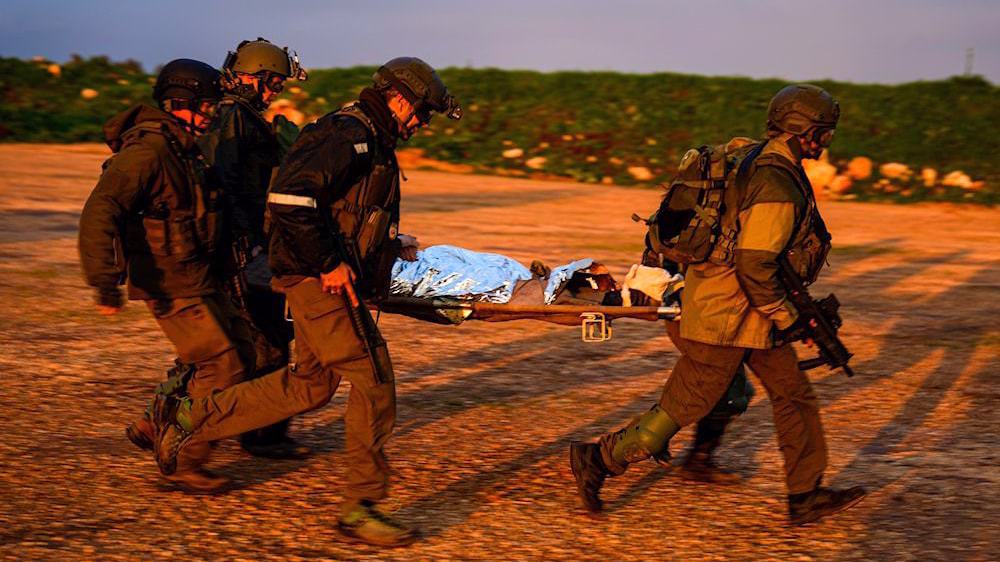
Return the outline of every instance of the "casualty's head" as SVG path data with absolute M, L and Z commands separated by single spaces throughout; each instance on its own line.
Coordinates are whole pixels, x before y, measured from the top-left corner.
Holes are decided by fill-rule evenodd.
M 308 75 L 305 69 L 300 65 L 297 54 L 286 47 L 278 47 L 262 37 L 252 41 L 242 41 L 235 50 L 228 53 L 223 65 L 223 84 L 226 90 L 249 101 L 262 111 L 283 91 L 286 80 L 307 80 Z
M 824 149 L 831 144 L 840 115 L 839 103 L 825 90 L 817 86 L 806 84 L 795 84 L 784 87 L 771 99 L 768 110 L 767 128 L 768 136 L 773 138 L 783 135 L 789 135 L 797 139 L 802 149 L 803 158 L 818 158 Z
M 220 72 L 206 63 L 190 59 L 176 59 L 164 65 L 158 75 L 153 88 L 153 97 L 161 109 L 169 113 L 194 135 L 199 135 L 206 130 L 215 112 L 222 95 L 220 83 Z
M 376 91 L 382 93 L 398 125 L 400 137 L 405 140 L 409 138 L 414 131 L 429 123 L 434 112 L 444 114 L 450 119 L 459 120 L 462 115 L 462 109 L 433 68 L 421 59 L 413 57 L 398 57 L 387 62 L 374 73 L 373 80 Z

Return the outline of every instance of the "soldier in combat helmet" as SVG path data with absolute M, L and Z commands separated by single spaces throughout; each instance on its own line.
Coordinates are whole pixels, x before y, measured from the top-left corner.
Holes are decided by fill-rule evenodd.
M 220 72 L 203 62 L 180 58 L 163 66 L 152 91 L 159 108 L 139 104 L 112 118 L 104 127 L 105 138 L 115 154 L 106 162 L 103 173 L 83 208 L 80 221 L 79 245 L 81 264 L 87 283 L 95 289 L 99 313 L 106 315 L 116 314 L 124 305 L 119 285 L 127 280 L 129 300 L 143 300 L 183 362 L 195 365 L 196 371 L 186 386 L 190 396 L 206 396 L 242 380 L 253 369 L 254 351 L 247 327 L 223 293 L 217 266 L 224 207 L 221 190 L 195 141 L 208 127 L 221 97 Z M 227 479 L 201 467 L 209 452 L 209 442 L 190 448 L 174 473 L 165 477 L 182 489 L 194 492 L 216 492 L 229 483 Z
M 678 337 L 681 355 L 665 385 L 659 402 L 616 432 L 607 433 L 596 443 L 573 443 L 570 449 L 570 463 L 584 507 L 591 512 L 602 511 L 599 493 L 607 477 L 623 474 L 630 464 L 665 454 L 671 437 L 683 426 L 698 421 L 717 403 L 743 362 L 759 377 L 771 401 L 780 448 L 784 456 L 790 524 L 807 524 L 852 506 L 865 496 L 864 488 L 834 489 L 820 485 L 827 463 L 827 450 L 816 396 L 806 375 L 799 369 L 796 353 L 786 339 L 802 332 L 802 322 L 778 276 L 778 259 L 787 259 L 805 280 L 814 280 L 825 261 L 830 239 L 816 205 L 811 186 L 800 163 L 803 158 L 817 158 L 831 142 L 839 117 L 839 105 L 823 88 L 805 84 L 786 86 L 769 103 L 767 129 L 768 139 L 747 154 L 731 190 L 722 224 L 729 227 L 733 251 L 728 263 L 706 263 L 688 266 Z
M 373 75 L 374 85 L 361 91 L 359 100 L 325 116 L 305 128 L 289 152 L 268 194 L 268 235 L 273 285 L 286 294 L 294 321 L 297 367 L 248 381 L 204 399 L 156 395 L 152 409 L 157 432 L 155 457 L 162 473 L 170 474 L 187 448 L 252 430 L 328 403 L 343 377 L 352 383 L 345 416 L 346 490 L 338 528 L 347 536 L 376 545 L 395 546 L 411 543 L 419 534 L 386 515 L 377 506 L 387 493 L 388 467 L 383 449 L 395 422 L 395 382 L 387 348 L 363 301 L 386 293 L 392 264 L 402 249 L 399 237 L 399 168 L 395 156 L 395 145 L 429 122 L 434 112 L 460 119 L 462 110 L 432 67 L 418 58 L 403 57 L 390 60 Z
M 267 190 L 273 173 L 284 156 L 283 135 L 297 135 L 297 127 L 279 114 L 271 124 L 262 114 L 284 89 L 287 80 L 305 81 L 308 76 L 295 53 L 277 46 L 262 38 L 252 41 L 243 41 L 227 55 L 222 70 L 222 83 L 225 93 L 213 123 L 199 141 L 208 162 L 216 167 L 221 179 L 229 209 L 227 234 L 231 237 L 233 251 L 221 258 L 230 258 L 225 265 L 230 293 L 235 305 L 249 323 L 253 334 L 256 354 L 255 375 L 259 376 L 280 369 L 288 363 L 291 327 L 284 317 L 284 297 L 270 289 L 264 223 Z M 288 436 L 289 420 L 283 420 L 273 425 L 242 435 L 240 439 L 243 449 L 256 456 L 281 459 L 300 459 L 309 455 L 309 449 Z
M 287 79 L 304 80 L 308 78 L 296 55 L 259 37 L 256 41 L 243 41 L 225 59 L 220 80 L 224 93 L 213 120 L 196 139 L 208 163 L 219 178 L 226 207 L 226 218 L 216 257 L 223 289 L 251 331 L 255 350 L 255 367 L 252 376 L 258 376 L 282 368 L 288 363 L 291 328 L 284 318 L 284 297 L 270 290 L 263 226 L 266 193 L 273 172 L 279 164 L 285 150 L 285 138 L 297 135 L 297 127 L 279 115 L 272 124 L 264 118 L 263 112 L 283 90 Z M 282 420 L 274 425 L 241 435 L 242 448 L 254 456 L 279 459 L 302 459 L 309 455 L 309 449 L 287 436 L 289 420 Z M 153 450 L 153 429 L 147 413 L 127 427 L 126 436 L 139 448 Z M 160 391 L 181 392 L 197 367 L 178 358 Z

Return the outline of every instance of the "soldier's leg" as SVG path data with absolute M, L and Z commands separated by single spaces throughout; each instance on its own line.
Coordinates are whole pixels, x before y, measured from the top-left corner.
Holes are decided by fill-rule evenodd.
M 749 355 L 747 364 L 761 380 L 772 404 L 774 420 L 780 448 L 784 458 L 787 485 L 789 494 L 803 493 L 814 489 L 819 483 L 827 464 L 827 448 L 820 418 L 818 399 L 807 376 L 798 368 L 796 352 L 789 344 L 773 349 L 752 351 Z
M 855 505 L 863 499 L 866 493 L 864 487 L 856 486 L 844 489 L 822 488 L 821 481 L 827 462 L 827 449 L 819 413 L 817 398 L 807 377 L 798 367 L 797 357 L 790 345 L 773 349 L 754 351 L 749 356 L 748 365 L 761 379 L 771 400 L 780 448 L 784 457 L 788 498 L 789 522 L 794 525 L 807 524 Z
M 652 457 L 662 461 L 669 458 L 668 448 L 670 439 L 682 426 L 695 422 L 709 412 L 725 391 L 744 356 L 744 350 L 716 346 L 685 340 L 685 351 L 679 359 L 665 385 L 660 401 L 645 413 L 635 418 L 618 431 L 604 435 L 596 445 L 577 443 L 571 444 L 570 459 L 579 494 L 586 509 L 595 513 L 603 508 L 598 493 L 606 476 L 622 474 L 630 464 Z
M 216 296 L 209 296 L 149 304 L 158 324 L 174 345 L 177 353 L 183 362 L 194 365 L 195 370 L 187 382 L 187 394 L 194 398 L 201 398 L 233 385 L 243 379 L 246 374 L 252 372 L 253 354 L 246 327 L 224 301 Z M 176 473 L 168 478 L 184 488 L 193 491 L 214 491 L 225 484 L 227 480 L 200 469 L 210 456 L 211 445 L 207 441 L 188 448 L 177 460 Z
M 261 374 L 272 372 L 288 364 L 289 358 L 289 343 L 292 338 L 292 325 L 284 317 L 284 296 L 267 288 L 252 284 L 247 296 L 247 316 L 252 328 L 257 359 L 257 372 Z M 255 456 L 282 459 L 299 459 L 306 458 L 310 452 L 309 448 L 297 442 L 287 435 L 291 419 L 285 419 L 271 425 L 248 432 L 240 436 L 240 441 L 244 450 Z
M 388 480 L 388 468 L 383 449 L 395 425 L 396 404 L 394 375 L 385 345 L 373 347 L 371 341 L 366 345 L 352 323 L 346 297 L 324 293 L 317 279 L 308 279 L 287 289 L 286 293 L 295 318 L 304 318 L 303 322 L 296 321 L 297 351 L 307 347 L 316 355 L 323 367 L 352 382 L 345 417 L 345 452 L 347 468 L 346 511 L 363 500 L 377 501 L 385 496 Z M 376 355 L 373 360 L 366 348 Z
M 600 441 L 602 457 L 611 474 L 622 474 L 630 463 L 652 457 L 666 458 L 669 439 L 682 427 L 700 419 L 712 409 L 730 384 L 733 374 L 745 355 L 742 349 L 721 347 L 685 340 L 685 350 L 672 371 L 664 387 L 659 403 L 618 431 L 604 435 Z
M 711 455 L 720 444 L 726 429 L 735 417 L 745 412 L 754 393 L 753 386 L 749 383 L 742 363 L 737 369 L 729 387 L 710 412 L 697 423 L 694 442 L 685 462 L 685 468 L 702 468 L 719 470 L 711 460 Z M 686 340 L 679 336 L 679 322 L 666 322 L 666 329 L 668 336 L 677 349 L 683 353 L 687 348 Z M 710 475 L 706 472 L 701 475 L 711 479 Z

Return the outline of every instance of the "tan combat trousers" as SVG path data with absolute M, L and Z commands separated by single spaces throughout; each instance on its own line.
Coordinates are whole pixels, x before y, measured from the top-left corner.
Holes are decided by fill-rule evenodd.
M 386 372 L 377 373 L 361 339 L 353 327 L 344 297 L 323 293 L 318 278 L 307 278 L 284 288 L 294 320 L 297 366 L 294 370 L 282 369 L 253 380 L 247 381 L 204 399 L 192 401 L 191 417 L 195 430 L 190 443 L 203 443 L 237 435 L 325 405 L 334 395 L 341 380 L 345 378 L 352 384 L 345 415 L 347 483 L 346 497 L 348 506 L 360 500 L 378 500 L 385 497 L 388 484 L 388 467 L 383 448 L 395 425 L 396 405 L 394 377 L 386 348 L 382 345 L 372 351 L 380 354 Z M 288 282 L 278 278 L 277 283 Z
M 200 297 L 182 298 L 164 301 L 147 301 L 147 305 L 161 329 L 174 346 L 178 356 L 183 362 L 196 365 L 196 369 L 187 386 L 187 392 L 193 398 L 203 398 L 241 382 L 252 373 L 254 362 L 254 346 L 248 325 L 241 318 L 226 297 L 219 293 Z M 206 461 L 210 453 L 210 446 L 207 442 L 187 449 L 179 462 L 179 470 L 190 469 Z
M 784 458 L 788 494 L 804 493 L 814 489 L 825 470 L 827 463 L 827 448 L 820 418 L 818 400 L 806 375 L 799 369 L 796 353 L 790 345 L 769 349 L 748 349 L 717 346 L 680 338 L 678 332 L 673 339 L 682 354 L 665 385 L 659 402 L 662 409 L 681 427 L 697 421 L 710 412 L 731 383 L 733 374 L 743 361 L 761 381 L 770 399 L 780 449 Z

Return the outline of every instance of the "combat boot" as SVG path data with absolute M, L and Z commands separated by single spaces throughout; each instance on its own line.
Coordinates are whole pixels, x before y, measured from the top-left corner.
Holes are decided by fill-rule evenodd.
M 226 490 L 232 483 L 232 479 L 200 467 L 188 470 L 179 470 L 170 475 L 164 475 L 163 478 L 173 486 L 185 492 L 192 494 L 216 494 Z
M 857 486 L 842 490 L 819 487 L 808 493 L 788 495 L 790 525 L 802 525 L 817 521 L 823 517 L 848 509 L 862 500 L 866 496 L 866 491 L 863 487 Z
M 311 454 L 310 448 L 298 442 L 287 435 L 289 422 L 286 420 L 277 424 L 245 433 L 240 438 L 241 448 L 252 456 L 278 460 L 303 460 Z
M 600 491 L 607 476 L 611 475 L 602 459 L 599 445 L 592 443 L 585 443 L 573 442 L 570 448 L 570 465 L 576 482 L 578 494 L 586 510 L 592 514 L 599 514 L 603 509 L 603 503 L 599 496 Z
M 417 530 L 409 528 L 386 515 L 379 510 L 373 501 L 363 500 L 352 508 L 338 520 L 338 529 L 346 537 L 377 546 L 394 547 L 409 545 L 417 540 L 421 536 Z
M 126 428 L 126 435 L 129 441 L 142 450 L 150 451 L 154 449 L 155 429 L 147 412 L 142 418 L 135 421 Z
M 681 477 L 689 480 L 724 485 L 738 484 L 743 479 L 736 473 L 716 465 L 713 454 L 715 450 L 720 446 L 726 429 L 733 419 L 731 414 L 716 415 L 712 412 L 697 423 L 694 441 L 679 471 Z
M 177 469 L 177 461 L 181 450 L 192 435 L 192 428 L 186 427 L 184 421 L 179 419 L 183 410 L 190 411 L 190 400 L 185 397 L 181 398 L 156 394 L 151 409 L 151 420 L 154 427 L 154 456 L 161 474 L 168 476 L 175 473 Z
M 303 460 L 309 457 L 312 451 L 309 447 L 302 444 L 292 438 L 286 436 L 282 439 L 278 441 L 268 443 L 246 442 L 241 443 L 241 448 L 252 456 L 277 460 Z
M 687 456 L 679 471 L 681 477 L 689 480 L 722 485 L 734 485 L 739 483 L 743 480 L 738 473 L 721 467 L 716 464 L 711 452 L 692 449 Z

